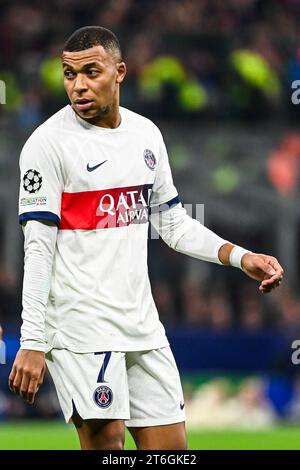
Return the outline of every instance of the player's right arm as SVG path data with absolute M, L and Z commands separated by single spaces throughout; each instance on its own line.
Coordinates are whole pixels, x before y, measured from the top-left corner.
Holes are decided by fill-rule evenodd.
M 9 378 L 9 385 L 10 389 L 30 403 L 33 404 L 35 396 L 39 388 L 43 381 L 45 370 L 45 355 L 43 352 L 21 349 L 17 353 Z
M 14 362 L 9 378 L 9 388 L 30 403 L 33 403 L 35 395 L 43 381 L 45 369 L 45 350 L 46 346 L 45 333 L 45 319 L 50 288 L 52 267 L 57 235 L 57 227 L 44 221 L 32 220 L 24 224 L 23 228 L 24 236 L 24 248 L 25 254 L 24 273 L 22 299 L 23 308 L 22 312 L 21 345 Z
M 29 402 L 33 403 L 35 395 L 43 380 L 45 369 L 45 353 L 46 349 L 45 328 L 45 320 L 50 289 L 52 268 L 57 236 L 57 229 L 60 219 L 60 207 L 63 184 L 59 159 L 53 148 L 51 137 L 43 132 L 35 132 L 26 143 L 22 152 L 20 160 L 21 180 L 20 185 L 19 218 L 24 234 L 24 273 L 22 297 L 22 320 L 20 349 L 17 354 L 9 378 L 9 385 L 11 389 Z

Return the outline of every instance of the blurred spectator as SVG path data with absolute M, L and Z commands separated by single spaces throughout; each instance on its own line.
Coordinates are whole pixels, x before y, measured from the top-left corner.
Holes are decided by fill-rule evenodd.
M 128 66 L 128 80 L 124 87 L 123 98 L 125 103 L 133 102 L 138 110 L 149 104 L 148 114 L 176 116 L 179 109 L 183 115 L 195 114 L 206 117 L 212 113 L 215 118 L 227 115 L 242 117 L 254 116 L 258 119 L 269 115 L 279 99 L 281 108 L 289 109 L 290 97 L 287 93 L 279 93 L 287 77 L 285 71 L 289 70 L 290 81 L 296 77 L 299 44 L 298 35 L 300 16 L 299 4 L 295 2 L 248 0 L 231 0 L 223 4 L 216 0 L 167 0 L 163 2 L 156 0 L 104 0 L 99 8 L 98 0 L 88 0 L 83 4 L 77 0 L 57 1 L 38 3 L 33 1 L 24 3 L 19 0 L 1 2 L 0 38 L 4 53 L 0 59 L 0 70 L 9 70 L 15 77 L 23 93 L 45 59 L 52 55 L 54 42 L 60 44 L 56 56 L 69 33 L 79 27 L 88 24 L 100 24 L 113 30 L 121 37 L 125 47 L 125 56 Z M 151 106 L 151 95 L 146 99 L 139 91 L 139 76 L 155 59 L 171 56 L 181 63 L 188 79 L 178 95 L 178 87 L 169 89 L 170 99 L 166 101 L 162 95 L 156 107 Z M 244 50 L 244 64 L 236 68 L 236 74 L 232 74 L 232 55 Z M 256 83 L 252 82 L 248 74 L 252 69 Z M 36 89 L 41 102 L 44 90 Z M 178 100 L 178 107 L 171 105 Z
M 185 321 L 187 324 L 201 326 L 207 326 L 209 322 L 209 313 L 210 315 L 207 299 L 203 290 L 198 280 L 188 279 L 183 279 L 181 292 L 182 296 L 182 306 L 184 313 Z
M 175 309 L 174 300 L 174 295 L 173 290 L 166 279 L 160 279 L 162 280 L 155 281 L 152 290 L 161 321 L 166 325 L 173 324 L 176 320 L 174 313 Z
M 215 429 L 225 427 L 226 423 L 223 419 L 223 412 L 226 401 L 227 403 L 230 388 L 228 380 L 219 378 L 217 378 L 199 387 L 191 398 L 190 400 L 186 400 L 186 406 L 187 424 L 189 429 L 213 428 Z
M 228 426 L 236 427 L 246 429 L 262 429 L 270 427 L 276 423 L 276 414 L 266 396 L 262 380 L 255 378 L 248 378 L 240 386 L 238 393 L 227 402 L 224 411 L 224 420 Z
M 294 380 L 294 385 L 293 394 L 292 398 L 288 404 L 285 411 L 286 417 L 290 422 L 296 423 L 300 423 L 300 376 L 298 375 L 297 375 Z
M 240 323 L 241 327 L 249 331 L 257 331 L 263 329 L 264 323 L 263 310 L 261 302 L 255 298 L 256 299 L 244 299 L 241 310 L 240 315 Z
M 213 290 L 210 297 L 209 307 L 209 311 L 210 327 L 215 329 L 222 330 L 232 327 L 233 323 L 233 315 L 232 308 L 227 295 L 221 290 L 216 285 L 216 291 Z
M 264 390 L 264 383 L 258 378 L 249 378 L 244 380 L 236 393 L 232 394 L 229 381 L 224 379 L 214 379 L 199 388 L 192 397 L 186 402 L 187 412 L 187 424 L 190 429 L 195 429 L 208 428 L 217 429 L 229 427 L 240 429 L 261 429 L 268 428 L 276 423 L 276 414 L 271 404 L 266 397 Z

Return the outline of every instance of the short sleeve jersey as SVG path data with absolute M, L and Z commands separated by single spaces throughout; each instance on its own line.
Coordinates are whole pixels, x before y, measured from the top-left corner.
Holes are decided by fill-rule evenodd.
M 23 148 L 20 159 L 21 180 L 20 184 L 19 217 L 20 223 L 32 220 L 48 220 L 59 226 L 52 271 L 51 285 L 46 316 L 46 331 L 47 349 L 64 348 L 78 352 L 105 351 L 133 351 L 159 348 L 168 344 L 152 295 L 147 266 L 147 244 L 149 217 L 149 207 L 171 206 L 179 201 L 173 182 L 166 149 L 160 131 L 150 120 L 124 108 L 120 108 L 121 125 L 114 129 L 102 128 L 90 124 L 78 116 L 70 106 L 66 106 L 40 126 L 30 137 Z

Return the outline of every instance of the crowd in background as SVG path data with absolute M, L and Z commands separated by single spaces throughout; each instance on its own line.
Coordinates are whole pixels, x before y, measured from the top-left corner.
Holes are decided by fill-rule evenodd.
M 291 103 L 291 83 L 299 77 L 300 63 L 300 3 L 296 0 L 184 0 L 85 0 L 54 0 L 43 2 L 36 0 L 3 0 L 1 4 L 0 37 L 2 53 L 0 57 L 0 77 L 6 82 L 8 90 L 7 107 L 17 112 L 19 125 L 27 127 L 34 126 L 66 102 L 61 83 L 59 57 L 65 40 L 76 28 L 89 24 L 102 25 L 111 29 L 119 36 L 128 71 L 122 94 L 122 103 L 150 116 L 187 117 L 196 116 L 206 119 L 251 119 L 272 118 L 276 112 L 277 118 L 298 116 L 298 111 Z

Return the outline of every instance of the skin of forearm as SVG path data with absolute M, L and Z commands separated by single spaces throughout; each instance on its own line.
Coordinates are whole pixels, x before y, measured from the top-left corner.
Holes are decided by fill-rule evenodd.
M 230 243 L 225 243 L 224 246 L 223 244 L 219 250 L 218 255 L 220 261 L 223 265 L 230 266 L 230 260 L 229 262 L 230 256 L 230 254 L 232 250 L 235 245 Z

